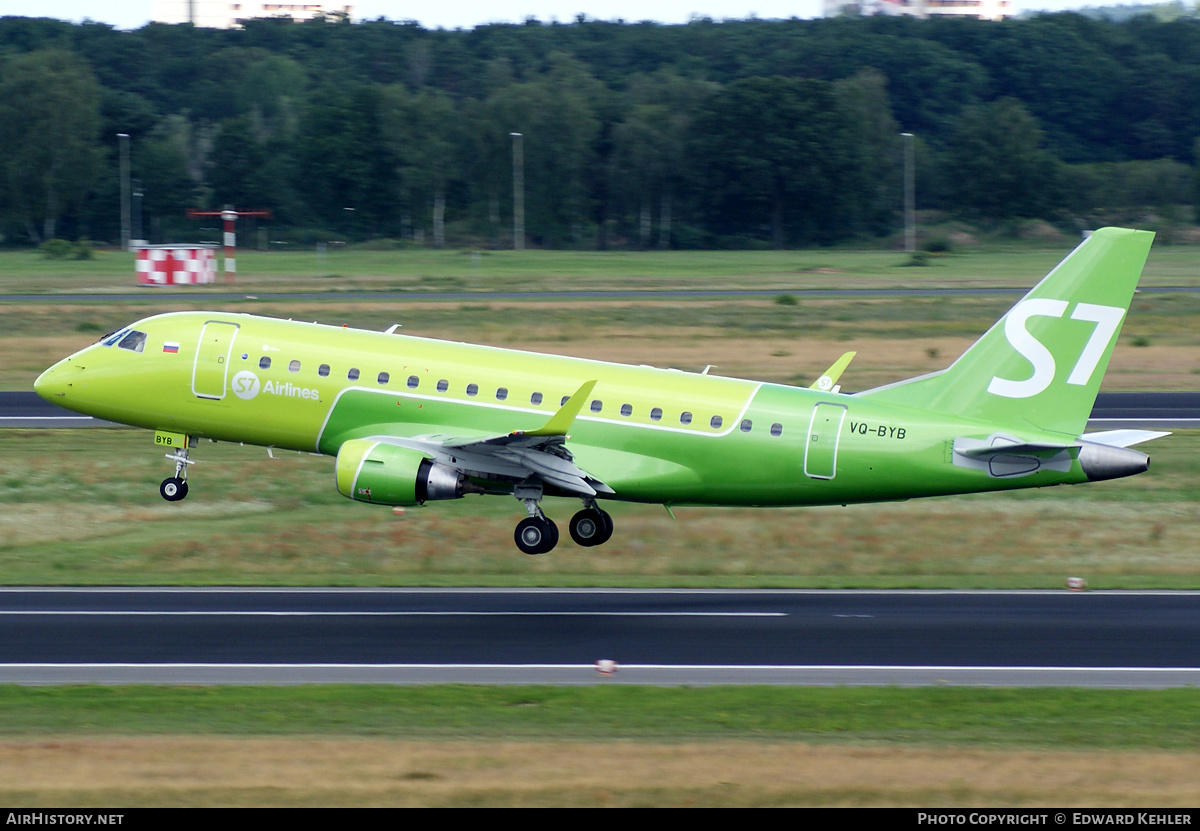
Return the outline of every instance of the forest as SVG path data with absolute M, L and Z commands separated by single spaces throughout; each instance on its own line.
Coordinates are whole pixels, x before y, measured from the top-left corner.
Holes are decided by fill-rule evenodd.
M 516 189 L 523 200 L 527 245 L 551 248 L 780 248 L 895 235 L 903 223 L 905 141 L 912 141 L 917 210 L 993 229 L 1018 219 L 1039 218 L 1072 232 L 1135 210 L 1191 220 L 1200 125 L 1200 19 L 1139 17 L 1119 22 L 1062 12 L 1000 22 L 879 17 L 812 20 L 694 20 L 684 25 L 595 21 L 485 25 L 469 30 L 427 30 L 412 22 L 262 19 L 228 30 L 157 24 L 124 32 L 106 25 L 9 16 L 0 21 L 0 245 L 37 245 L 54 238 L 112 243 L 120 238 L 121 140 L 127 134 L 135 235 L 153 243 L 190 241 L 205 233 L 187 209 L 268 210 L 270 240 L 293 244 L 381 239 L 426 246 L 511 247 Z

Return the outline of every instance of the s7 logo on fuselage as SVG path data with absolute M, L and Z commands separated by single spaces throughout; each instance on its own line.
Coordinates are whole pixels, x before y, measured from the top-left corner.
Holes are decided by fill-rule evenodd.
M 232 387 L 236 396 L 244 400 L 249 400 L 253 398 L 258 394 L 260 387 L 260 382 L 257 376 L 253 372 L 247 371 L 240 371 L 232 378 Z
M 1053 383 L 1057 370 L 1055 359 L 1050 349 L 1027 330 L 1026 325 L 1030 318 L 1039 316 L 1062 318 L 1069 305 L 1067 301 L 1037 298 L 1022 301 L 1009 312 L 1004 323 L 1004 335 L 1012 347 L 1033 365 L 1033 374 L 1027 379 L 1018 381 L 993 376 L 987 389 L 989 393 L 1008 398 L 1027 398 L 1040 394 Z M 1078 302 L 1071 313 L 1070 319 L 1091 322 L 1095 325 L 1067 380 L 1067 384 L 1083 386 L 1089 383 L 1106 349 L 1122 322 L 1125 312 L 1123 308 Z

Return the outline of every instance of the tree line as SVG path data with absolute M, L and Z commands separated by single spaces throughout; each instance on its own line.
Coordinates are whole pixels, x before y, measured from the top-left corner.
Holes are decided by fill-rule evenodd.
M 7 243 L 28 244 L 55 237 L 119 238 L 120 165 L 117 134 L 128 134 L 137 232 L 154 242 L 192 240 L 199 232 L 187 208 L 269 209 L 272 238 L 292 240 L 394 238 L 429 244 L 511 245 L 518 138 L 528 241 L 545 247 L 782 247 L 894 232 L 903 206 L 903 131 L 915 135 L 918 207 L 988 224 L 1028 216 L 1088 227 L 1098 212 L 1191 204 L 1200 120 L 1200 21 L 1139 17 L 1119 23 L 1067 13 L 998 22 L 874 17 L 803 21 L 693 21 L 685 25 L 591 21 L 486 25 L 470 30 L 427 30 L 414 23 L 254 20 L 233 31 L 155 24 L 127 33 L 103 24 L 0 17 L 0 232 Z

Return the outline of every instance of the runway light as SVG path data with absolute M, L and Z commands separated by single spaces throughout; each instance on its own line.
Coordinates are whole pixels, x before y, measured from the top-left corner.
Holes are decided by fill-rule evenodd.
M 1072 591 L 1081 591 L 1086 590 L 1086 582 L 1084 578 L 1078 577 L 1069 577 L 1067 580 L 1067 588 Z
M 613 675 L 617 670 L 617 665 L 615 661 L 608 659 L 601 659 L 596 661 L 596 667 L 597 671 L 604 675 Z

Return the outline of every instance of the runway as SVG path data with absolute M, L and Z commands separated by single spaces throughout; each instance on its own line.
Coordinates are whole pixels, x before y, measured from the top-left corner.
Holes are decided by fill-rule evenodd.
M 530 589 L 12 589 L 0 589 L 0 684 L 107 683 L 207 684 L 388 683 L 927 685 L 1166 687 L 1200 684 L 1200 592 L 1068 592 Z M 598 660 L 614 661 L 617 671 L 606 675 L 596 668 Z
M 1092 430 L 1127 428 L 1136 429 L 1173 429 L 1200 428 L 1200 392 L 1123 392 L 1119 393 L 1100 393 L 1087 426 Z M 108 422 L 76 414 L 45 401 L 32 392 L 0 392 L 0 427 L 53 428 L 67 428 L 113 426 Z
M 511 590 L 201 589 L 0 589 L 0 683 L 215 684 L 373 683 L 930 685 L 1164 687 L 1200 684 L 1200 592 L 1007 592 Z M 1098 397 L 1089 429 L 1200 427 L 1200 393 L 1109 393 Z M 75 416 L 28 393 L 0 393 L 0 426 L 94 426 L 104 423 Z M 595 668 L 598 660 L 616 661 L 617 672 L 605 675 Z

